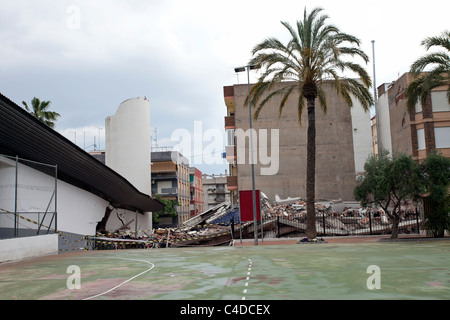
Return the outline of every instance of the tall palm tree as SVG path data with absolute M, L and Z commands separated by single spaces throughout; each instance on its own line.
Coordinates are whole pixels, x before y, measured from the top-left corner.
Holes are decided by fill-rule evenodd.
M 306 183 L 307 205 L 307 225 L 306 234 L 309 239 L 316 238 L 315 209 L 315 167 L 316 145 L 315 110 L 316 97 L 323 112 L 327 112 L 327 98 L 322 86 L 324 80 L 329 80 L 347 104 L 351 107 L 353 97 L 359 100 L 363 108 L 367 111 L 373 103 L 373 99 L 369 91 L 371 80 L 367 72 L 353 59 L 360 57 L 366 64 L 369 60 L 368 56 L 359 48 L 360 40 L 353 36 L 342 32 L 335 26 L 326 23 L 329 16 L 321 14 L 322 8 L 316 8 L 308 14 L 305 7 L 303 21 L 297 21 L 295 30 L 288 22 L 280 22 L 290 32 L 290 40 L 285 44 L 275 38 L 268 38 L 255 46 L 252 51 L 253 57 L 249 63 L 259 65 L 263 70 L 257 82 L 251 89 L 251 101 L 256 108 L 254 114 L 256 120 L 261 110 L 268 101 L 277 96 L 281 97 L 279 112 L 280 117 L 288 99 L 294 91 L 298 92 L 300 97 L 296 103 L 299 125 L 306 104 L 308 115 L 307 144 L 307 174 Z M 275 85 L 286 80 L 292 80 L 292 84 L 277 89 Z M 360 80 L 343 75 L 348 71 L 358 76 Z M 261 100 L 264 93 L 269 93 L 265 98 Z
M 410 112 L 415 110 L 416 103 L 420 101 L 423 106 L 425 104 L 427 97 L 434 88 L 447 85 L 447 98 L 450 105 L 450 31 L 444 31 L 441 36 L 433 37 L 428 37 L 423 40 L 421 44 L 428 50 L 433 47 L 441 47 L 447 51 L 432 52 L 420 58 L 412 64 L 410 71 L 415 79 L 408 87 L 406 93 L 407 103 L 407 107 Z M 433 67 L 430 71 L 424 74 L 420 74 L 428 67 Z
M 27 111 L 36 118 L 53 129 L 55 125 L 54 121 L 56 121 L 57 117 L 60 117 L 60 114 L 56 112 L 48 110 L 51 102 L 49 101 L 43 101 L 41 102 L 38 98 L 34 97 L 31 101 L 31 109 L 24 100 L 22 103 Z

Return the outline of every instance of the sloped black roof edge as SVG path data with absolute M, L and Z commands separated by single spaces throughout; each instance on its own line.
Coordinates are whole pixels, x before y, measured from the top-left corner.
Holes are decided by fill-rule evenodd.
M 52 165 L 58 165 L 58 179 L 62 180 L 97 195 L 111 203 L 114 207 L 141 212 L 155 212 L 163 209 L 165 204 L 139 191 L 125 178 L 99 161 L 66 138 L 34 117 L 7 97 L 0 93 L 0 153 L 5 154 Z

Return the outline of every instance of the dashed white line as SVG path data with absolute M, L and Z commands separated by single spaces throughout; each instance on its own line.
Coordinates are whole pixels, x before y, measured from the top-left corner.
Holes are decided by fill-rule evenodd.
M 251 280 L 250 279 L 251 272 L 252 268 L 252 263 L 251 259 L 248 259 L 249 262 L 247 275 L 246 280 L 247 281 Z M 243 292 L 244 295 L 247 294 L 248 290 L 246 289 L 244 289 Z M 247 282 L 243 285 L 246 287 L 248 287 L 249 283 Z M 244 296 L 243 295 L 242 300 L 246 300 L 246 297 Z

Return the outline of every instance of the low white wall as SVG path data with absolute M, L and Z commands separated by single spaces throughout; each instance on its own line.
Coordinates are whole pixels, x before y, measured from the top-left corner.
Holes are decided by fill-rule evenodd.
M 0 240 L 0 262 L 20 260 L 33 257 L 58 253 L 58 234 L 51 234 L 49 235 L 42 235 L 38 236 L 28 237 L 9 239 Z

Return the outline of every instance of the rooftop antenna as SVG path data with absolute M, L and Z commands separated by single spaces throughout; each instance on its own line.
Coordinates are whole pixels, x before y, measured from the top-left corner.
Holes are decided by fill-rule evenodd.
M 100 127 L 96 127 L 98 128 L 99 136 L 99 142 L 98 140 L 99 145 L 98 146 L 98 150 L 101 150 L 101 131 L 104 129 Z
M 155 127 L 154 132 L 155 138 L 151 137 L 151 140 L 155 141 L 155 151 L 158 151 L 158 144 L 157 140 L 158 142 L 157 135 L 157 127 Z

